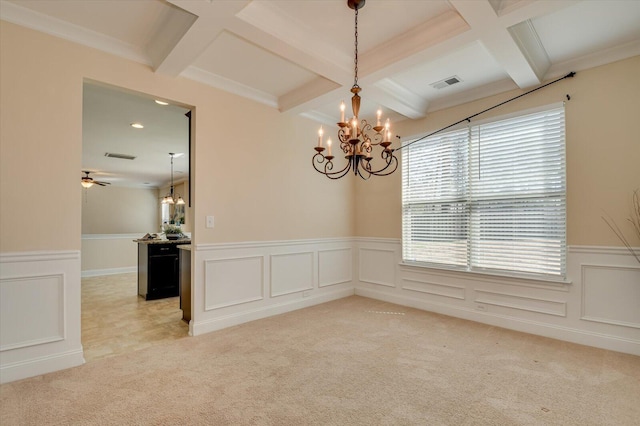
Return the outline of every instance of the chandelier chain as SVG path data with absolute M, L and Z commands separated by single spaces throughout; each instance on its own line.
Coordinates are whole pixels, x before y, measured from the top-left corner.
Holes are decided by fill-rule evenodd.
M 354 62 L 355 66 L 354 71 L 354 87 L 358 87 L 358 8 L 356 8 L 355 11 L 355 57 Z

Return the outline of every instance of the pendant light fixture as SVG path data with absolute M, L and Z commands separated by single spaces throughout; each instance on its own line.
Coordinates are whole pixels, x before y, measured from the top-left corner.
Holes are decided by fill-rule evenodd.
M 313 167 L 319 172 L 331 179 L 338 179 L 344 177 L 351 169 L 355 175 L 367 180 L 371 175 L 384 176 L 392 174 L 398 168 L 398 160 L 391 146 L 391 134 L 389 120 L 387 119 L 385 125 L 381 125 L 381 110 L 377 110 L 377 123 L 374 127 L 365 120 L 359 120 L 360 99 L 359 93 L 361 89 L 358 84 L 358 10 L 365 5 L 365 0 L 347 0 L 347 6 L 355 11 L 355 36 L 354 83 L 351 89 L 352 97 L 352 108 L 353 116 L 349 121 L 345 121 L 345 105 L 343 101 L 340 106 L 341 117 L 338 123 L 338 148 L 345 154 L 346 164 L 341 170 L 333 171 L 334 167 L 332 151 L 332 142 L 330 138 L 326 140 L 327 152 L 324 156 L 323 127 L 319 128 L 318 145 L 314 148 L 316 153 L 312 158 Z M 381 147 L 379 156 L 382 160 L 382 165 L 376 170 L 372 164 L 374 147 Z
M 183 205 L 186 203 L 179 194 L 175 198 L 174 192 L 173 169 L 173 161 L 176 154 L 174 153 L 169 153 L 171 161 L 171 180 L 170 193 L 163 198 L 161 202 L 163 204 L 170 204 Z

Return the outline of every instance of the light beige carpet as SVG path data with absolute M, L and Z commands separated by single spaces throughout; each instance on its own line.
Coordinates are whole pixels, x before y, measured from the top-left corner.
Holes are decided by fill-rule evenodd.
M 180 425 L 636 425 L 640 424 L 640 357 L 627 355 L 515 332 L 355 296 L 193 338 L 187 338 L 98 361 L 79 367 L 0 386 L 0 425 Z

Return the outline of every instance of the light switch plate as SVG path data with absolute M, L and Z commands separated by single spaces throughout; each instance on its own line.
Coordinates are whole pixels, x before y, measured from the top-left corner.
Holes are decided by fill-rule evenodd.
M 214 216 L 206 216 L 206 227 L 209 228 L 214 228 Z

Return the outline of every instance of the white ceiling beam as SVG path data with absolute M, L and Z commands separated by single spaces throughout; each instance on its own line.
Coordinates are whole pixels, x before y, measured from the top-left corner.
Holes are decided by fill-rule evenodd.
M 318 98 L 343 88 L 343 85 L 339 84 L 327 79 L 320 77 L 318 77 L 311 82 L 307 84 L 303 87 L 295 89 L 281 96 L 278 101 L 278 107 L 281 112 L 290 111 L 294 108 L 304 105 L 307 106 L 302 110 L 297 111 L 300 112 L 310 109 L 310 103 L 317 103 Z
M 564 0 L 542 1 L 523 1 L 519 2 L 512 7 L 505 8 L 504 10 L 498 12 L 498 19 L 501 25 L 505 28 L 510 27 L 524 21 L 551 14 L 555 12 L 578 3 L 584 0 Z
M 511 36 L 527 59 L 538 80 L 542 81 L 551 64 L 551 62 L 544 47 L 541 42 L 531 20 L 526 20 L 509 28 L 508 30 Z
M 367 95 L 375 102 L 393 110 L 402 115 L 411 119 L 417 119 L 425 117 L 429 105 L 428 101 L 409 89 L 397 83 L 391 79 L 386 78 L 379 81 L 372 86 L 367 86 Z
M 158 69 L 176 47 L 176 46 L 189 30 L 198 18 L 197 16 L 183 10 L 174 5 L 170 5 L 173 9 L 173 11 L 158 29 L 146 47 L 147 52 L 152 61 L 152 65 L 154 69 Z
M 169 2 L 197 17 L 190 27 L 173 47 L 156 48 L 156 50 L 167 52 L 163 57 L 159 56 L 155 61 L 155 71 L 164 74 L 176 77 L 191 65 L 225 28 L 230 19 L 234 19 L 236 14 L 250 2 L 246 0 L 230 1 L 212 3 L 208 2 L 197 2 L 186 0 L 169 0 Z
M 540 84 L 541 78 L 535 73 L 535 68 L 521 49 L 512 37 L 508 30 L 504 29 L 498 29 L 480 37 L 480 41 L 499 64 L 503 67 L 505 71 L 520 88 L 526 88 Z
M 541 76 L 537 75 L 535 69 L 543 69 L 545 64 L 535 64 L 536 57 L 528 57 L 511 35 L 508 29 L 498 17 L 495 10 L 489 1 L 483 1 L 449 0 L 452 5 L 471 27 L 478 39 L 492 55 L 505 71 L 521 89 L 541 83 Z
M 433 58 L 437 55 L 444 54 L 453 49 L 461 47 L 474 40 L 463 36 L 469 31 L 470 27 L 457 13 L 450 11 L 425 22 L 388 41 L 361 55 L 360 65 L 363 79 L 369 79 L 378 80 L 424 62 L 424 57 Z
M 352 85 L 344 85 L 336 84 L 333 89 L 328 90 L 321 78 L 316 80 L 302 88 L 292 91 L 280 97 L 278 102 L 280 111 L 292 114 L 302 114 L 306 112 L 321 108 L 332 102 L 336 102 L 336 111 L 338 111 L 339 103 L 339 99 L 351 98 L 348 87 Z M 314 92 L 319 93 L 315 98 L 311 97 Z M 297 94 L 300 90 L 302 93 Z

